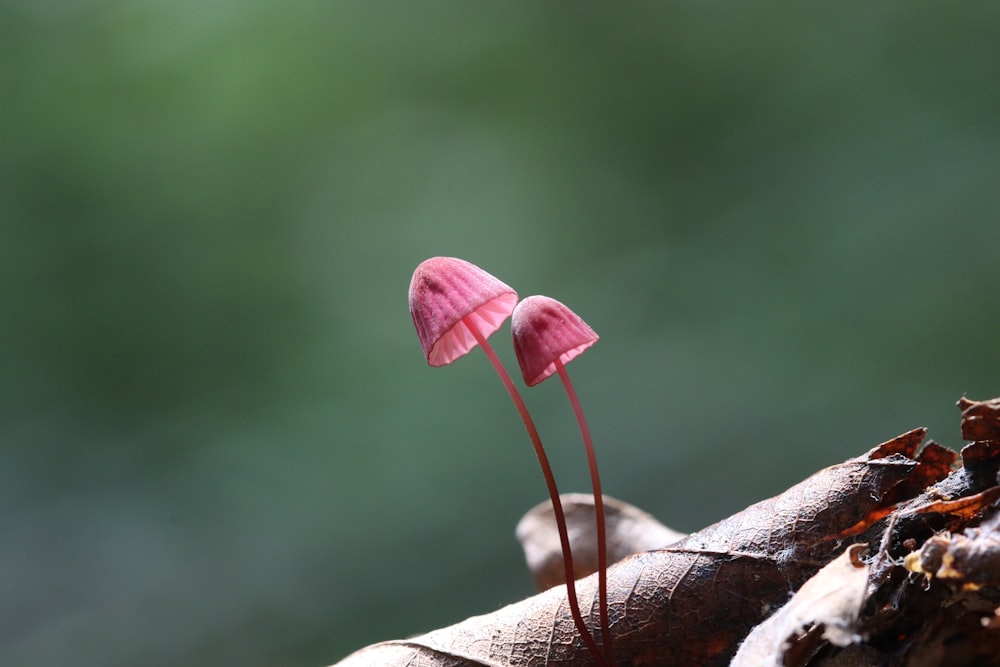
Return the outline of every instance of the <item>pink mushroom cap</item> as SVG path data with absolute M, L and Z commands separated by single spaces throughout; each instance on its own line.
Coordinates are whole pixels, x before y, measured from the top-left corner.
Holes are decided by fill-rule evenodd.
M 557 371 L 556 361 L 566 364 L 599 340 L 597 333 L 571 310 L 559 301 L 545 296 L 536 295 L 525 298 L 514 308 L 511 324 L 515 351 L 526 385 L 533 386 L 540 383 Z
M 469 262 L 453 257 L 434 257 L 422 262 L 413 273 L 409 290 L 409 307 L 415 327 L 429 365 L 437 367 L 449 364 L 472 350 L 478 343 L 463 321 L 465 317 L 476 328 L 484 339 L 493 334 L 511 314 L 518 300 L 516 291 L 492 275 Z

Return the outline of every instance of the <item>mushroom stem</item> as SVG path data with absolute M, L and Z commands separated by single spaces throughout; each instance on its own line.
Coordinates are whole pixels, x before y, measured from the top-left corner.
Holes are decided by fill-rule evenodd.
M 585 644 L 599 665 L 607 667 L 606 661 L 582 617 L 576 592 L 573 562 L 565 517 L 554 477 L 535 425 L 521 396 L 498 356 L 474 323 L 469 317 L 465 317 L 462 321 L 487 356 L 510 396 L 523 422 L 533 446 L 544 476 L 553 507 L 562 549 L 567 595 L 570 611 L 577 630 Z
M 558 357 L 555 365 L 576 416 L 586 452 L 591 477 L 595 508 L 598 557 L 598 592 L 601 629 L 607 662 L 612 667 L 617 666 L 613 646 L 613 640 L 610 630 L 607 594 L 607 551 L 603 497 L 595 452 L 589 428 L 585 419 L 582 408 L 564 365 Z

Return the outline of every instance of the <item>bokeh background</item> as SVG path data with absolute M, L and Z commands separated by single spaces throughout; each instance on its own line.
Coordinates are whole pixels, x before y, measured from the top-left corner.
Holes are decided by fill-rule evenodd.
M 676 529 L 694 530 L 912 427 L 924 425 L 942 443 L 960 446 L 956 398 L 1000 395 L 998 263 L 1000 259 L 1000 4 L 646 3 L 614 7 L 555 3 L 10 0 L 0 8 L 0 664 L 13 666 L 327 665 L 366 643 L 413 634 L 496 608 L 533 592 L 512 529 L 522 513 L 544 497 L 544 486 L 517 415 L 481 353 L 439 370 L 426 367 L 407 312 L 406 290 L 413 267 L 431 255 L 456 255 L 477 263 L 521 291 L 558 297 L 586 318 L 603 339 L 569 368 L 595 434 L 607 493 L 642 506 Z M 527 392 L 563 490 L 587 490 L 586 466 L 568 404 L 555 381 Z M 493 341 L 513 370 L 506 328 Z

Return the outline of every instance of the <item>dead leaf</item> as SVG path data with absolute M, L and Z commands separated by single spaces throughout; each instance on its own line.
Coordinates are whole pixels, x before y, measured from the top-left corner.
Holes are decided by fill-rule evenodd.
M 961 429 L 963 438 L 972 441 L 1000 440 L 1000 397 L 986 401 L 973 401 L 963 397 L 957 404 L 962 413 Z
M 788 603 L 764 622 L 755 627 L 741 646 L 729 667 L 780 667 L 784 664 L 785 654 L 795 642 L 804 643 L 804 631 L 814 627 L 821 628 L 814 636 L 812 648 L 798 647 L 799 652 L 812 653 L 818 640 L 825 640 L 837 646 L 846 646 L 858 640 L 857 622 L 866 594 L 868 579 L 868 569 L 860 556 L 866 549 L 866 545 L 853 545 L 806 582 Z
M 727 664 L 739 642 L 758 623 L 786 601 L 788 592 L 795 590 L 844 549 L 838 536 L 847 528 L 878 520 L 895 490 L 922 464 L 913 458 L 920 439 L 905 433 L 859 457 L 820 471 L 780 495 L 754 505 L 667 548 L 630 555 L 607 571 L 611 621 L 618 661 L 626 665 L 708 666 Z M 567 607 L 563 585 L 491 613 L 402 642 L 386 642 L 362 649 L 341 661 L 340 667 L 367 665 L 593 665 L 593 661 L 578 637 Z M 596 576 L 590 575 L 577 584 L 585 618 L 596 628 Z
M 906 485 L 909 489 L 908 497 L 912 497 L 926 488 L 940 481 L 953 471 L 959 459 L 958 453 L 929 440 L 920 450 L 917 458 L 921 465 L 906 481 Z
M 986 508 L 1000 498 L 1000 486 L 996 486 L 974 495 L 962 497 L 954 500 L 942 500 L 930 502 L 898 512 L 900 516 L 907 516 L 932 513 L 949 515 L 962 521 L 966 522 L 982 514 Z
M 608 563 L 614 563 L 631 554 L 663 547 L 678 541 L 686 536 L 665 526 L 649 514 L 627 503 L 605 495 L 603 499 L 605 516 Z M 562 553 L 551 502 L 546 500 L 528 511 L 517 525 L 516 534 L 523 547 L 527 564 L 534 577 L 537 589 L 544 590 L 563 583 L 564 571 Z M 575 578 L 581 578 L 597 571 L 598 565 L 595 525 L 594 496 L 587 494 L 564 494 L 560 497 L 564 510 L 574 563 Z

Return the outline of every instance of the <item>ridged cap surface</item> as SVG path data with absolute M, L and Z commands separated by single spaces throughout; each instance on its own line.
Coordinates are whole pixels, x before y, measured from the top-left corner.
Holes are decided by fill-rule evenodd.
M 467 317 L 485 339 L 493 334 L 511 314 L 518 300 L 516 291 L 492 275 L 467 261 L 450 257 L 435 257 L 424 261 L 414 271 L 409 290 L 409 306 L 412 319 L 429 365 L 440 366 L 448 364 L 472 350 L 478 343 L 462 320 Z
M 538 384 L 556 372 L 556 361 L 566 364 L 599 340 L 597 333 L 571 310 L 559 301 L 545 296 L 535 296 L 526 297 L 515 308 L 512 315 L 512 331 L 515 350 L 525 383 L 530 386 Z

